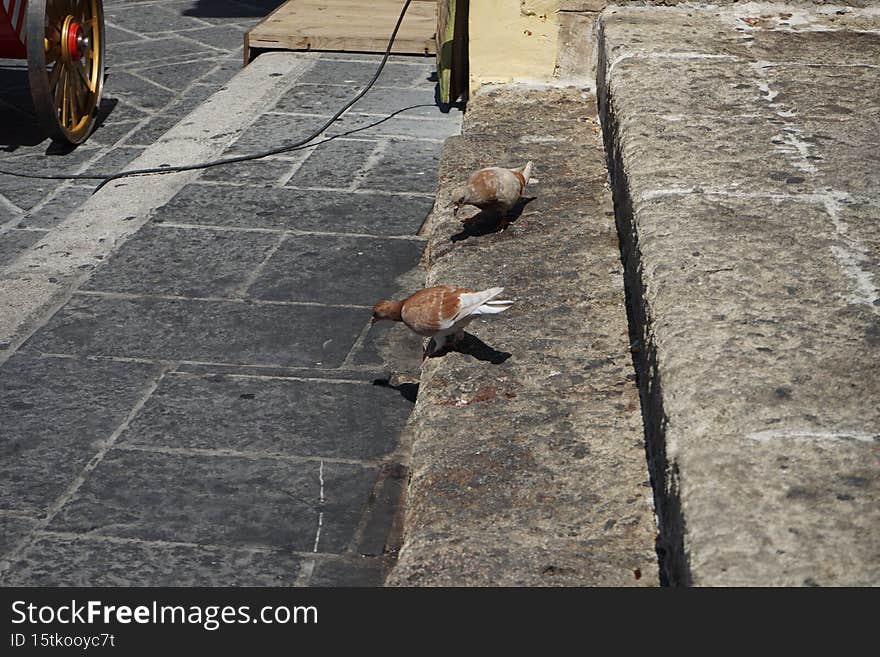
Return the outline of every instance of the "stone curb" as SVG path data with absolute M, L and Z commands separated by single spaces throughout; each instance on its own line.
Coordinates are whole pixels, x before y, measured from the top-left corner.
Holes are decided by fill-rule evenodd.
M 462 136 L 448 139 L 443 148 L 437 202 L 425 230 L 430 237 L 425 257 L 428 284 L 449 283 L 479 288 L 501 285 L 516 303 L 507 313 L 472 323 L 463 350 L 430 359 L 422 374 L 419 396 L 408 428 L 413 438 L 412 475 L 407 496 L 403 547 L 386 584 L 400 586 L 448 586 L 657 585 L 659 581 L 654 544 L 655 531 L 636 386 L 631 363 L 619 252 L 593 96 L 576 89 L 537 89 L 500 88 L 471 98 Z M 515 222 L 503 232 L 492 232 L 491 225 L 467 234 L 451 214 L 450 191 L 480 165 L 521 166 L 528 159 L 535 161 L 534 179 L 527 189 L 528 202 Z

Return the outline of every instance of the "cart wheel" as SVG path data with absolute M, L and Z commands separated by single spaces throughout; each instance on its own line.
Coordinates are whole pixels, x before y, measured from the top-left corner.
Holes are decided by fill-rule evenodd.
M 85 140 L 93 126 L 102 92 L 104 77 L 104 28 L 102 0 L 30 0 L 27 17 L 27 49 L 30 87 L 37 115 L 54 140 L 78 144 Z

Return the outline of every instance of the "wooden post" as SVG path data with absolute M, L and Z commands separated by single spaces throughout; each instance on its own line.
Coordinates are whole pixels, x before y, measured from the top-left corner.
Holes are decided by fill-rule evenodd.
M 438 76 L 441 103 L 449 104 L 458 100 L 462 95 L 467 93 L 467 28 L 468 0 L 437 0 L 437 24 L 436 41 Z

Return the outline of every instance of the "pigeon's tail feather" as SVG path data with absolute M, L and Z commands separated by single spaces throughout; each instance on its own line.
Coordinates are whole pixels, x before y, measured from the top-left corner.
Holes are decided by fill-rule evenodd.
M 515 302 L 512 300 L 492 300 L 482 305 L 476 310 L 474 314 L 496 314 L 502 312 L 510 307 Z
M 523 184 L 528 184 L 531 174 L 533 167 L 533 161 L 528 161 L 524 166 L 514 170 L 522 174 L 523 180 Z
M 513 300 L 501 300 L 496 298 L 504 291 L 504 287 L 494 287 L 477 294 L 485 295 L 483 300 L 479 307 L 475 309 L 474 314 L 496 314 L 504 311 L 513 304 Z
M 480 314 L 479 309 L 485 305 L 490 303 L 504 291 L 504 287 L 495 287 L 484 290 L 475 292 L 464 293 L 460 295 L 459 300 L 460 305 L 454 321 L 458 321 L 461 319 L 474 314 Z
M 485 295 L 484 301 L 486 302 L 490 301 L 495 298 L 499 295 L 504 292 L 504 287 L 492 287 L 477 293 L 481 295 Z

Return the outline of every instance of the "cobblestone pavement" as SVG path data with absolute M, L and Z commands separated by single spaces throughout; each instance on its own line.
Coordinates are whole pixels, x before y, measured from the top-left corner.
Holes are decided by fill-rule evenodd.
M 142 153 L 144 149 L 241 69 L 243 34 L 281 1 L 277 0 L 157 1 L 105 0 L 106 78 L 98 128 L 86 142 L 70 152 L 54 147 L 35 123 L 25 61 L 0 60 L 0 169 L 40 173 L 117 172 Z M 91 194 L 94 184 L 73 181 L 46 181 L 0 176 L 0 268 L 32 246 Z
M 440 144 L 460 127 L 459 112 L 443 114 L 434 105 L 433 59 L 393 58 L 374 91 L 327 134 L 365 129 L 292 155 L 210 170 L 188 185 L 102 263 L 67 303 L 0 367 L 0 425 L 3 429 L 0 475 L 0 581 L 6 584 L 187 585 L 377 585 L 392 557 L 396 516 L 406 476 L 407 446 L 400 436 L 415 397 L 421 341 L 399 326 L 368 327 L 371 303 L 423 285 L 417 266 L 425 243 L 416 234 L 433 203 Z M 94 161 L 117 158 L 114 169 L 151 142 L 175 111 L 178 119 L 237 70 L 239 52 L 215 50 L 225 35 L 239 32 L 256 16 L 195 15 L 201 6 L 236 8 L 235 3 L 108 3 L 116 89 L 107 95 L 119 101 L 92 140 L 72 154 Z M 308 133 L 368 79 L 380 57 L 303 54 L 312 66 L 273 107 L 253 108 L 262 115 L 227 152 L 250 152 Z M 10 184 L 9 201 L 22 213 L 12 234 L 51 229 L 62 197 L 71 190 L 88 194 L 89 188 L 65 184 L 31 190 Z M 138 25 L 160 10 L 170 33 L 139 38 Z M 21 146 L 8 156 L 30 162 L 53 160 L 41 146 Z M 391 111 L 413 105 L 425 105 L 374 127 L 366 127 Z M 152 61 L 151 51 L 163 38 L 167 47 L 162 63 Z M 115 43 L 129 35 L 134 46 L 114 55 Z M 127 81 L 133 89 L 155 88 L 155 95 L 123 91 Z M 152 98 L 161 111 L 144 106 Z

